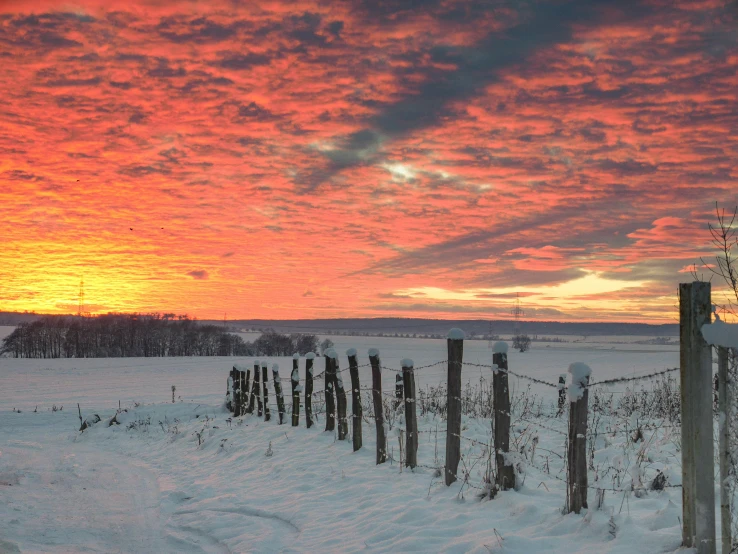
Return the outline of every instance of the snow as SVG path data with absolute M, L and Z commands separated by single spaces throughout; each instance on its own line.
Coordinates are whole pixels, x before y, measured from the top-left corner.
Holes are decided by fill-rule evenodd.
M 570 402 L 575 402 L 583 397 L 586 386 L 592 370 L 588 365 L 580 362 L 577 362 L 570 364 L 568 371 L 572 376 L 571 382 L 567 390 L 567 395 Z
M 378 349 L 376 348 L 370 348 L 368 351 L 368 356 L 371 357 L 375 357 L 379 356 L 380 353 Z
M 349 357 L 355 356 L 357 355 L 357 351 L 355 347 L 354 349 L 353 347 L 346 350 L 346 356 Z
M 274 363 L 272 366 L 272 371 L 276 373 L 280 372 L 279 371 L 279 365 L 278 363 Z
M 465 335 L 464 331 L 458 328 L 452 328 L 448 333 L 448 334 L 447 338 L 451 340 L 463 340 L 465 339 Z
M 253 363 L 255 366 L 259 366 L 260 365 L 260 361 L 257 359 L 253 361 Z
M 294 353 L 292 357 L 294 359 L 298 359 L 300 358 L 300 354 L 298 353 Z
M 410 368 L 414 367 L 414 363 L 412 359 L 406 358 L 405 358 L 401 360 L 400 365 L 403 368 Z
M 508 346 L 507 342 L 503 341 L 498 341 L 494 343 L 493 348 L 493 353 L 507 353 L 508 351 Z
M 316 354 L 313 352 L 308 352 L 305 356 L 306 359 L 314 360 L 316 358 Z
M 722 346 L 728 348 L 734 348 L 738 349 L 738 324 L 730 324 L 721 320 L 716 317 L 716 322 L 703 325 L 701 329 L 702 334 L 706 342 L 711 345 Z
M 232 363 L 248 363 L 247 358 L 207 358 L 159 358 L 35 360 L 0 358 L 0 552 L 154 552 L 158 553 L 247 552 L 327 552 L 367 550 L 371 552 L 460 552 L 512 554 L 584 554 L 639 554 L 680 551 L 681 489 L 645 492 L 642 497 L 606 492 L 604 510 L 594 510 L 594 490 L 589 493 L 590 511 L 583 516 L 560 514 L 565 499 L 564 460 L 544 452 L 564 453 L 567 417 L 544 420 L 564 435 L 538 429 L 539 453 L 526 467 L 520 490 L 500 492 L 494 500 L 481 501 L 460 482 L 446 488 L 431 469 L 401 470 L 395 462 L 376 466 L 374 421 L 363 422 L 364 447 L 354 454 L 350 441 L 336 441 L 334 433 L 324 433 L 322 416 L 311 429 L 277 423 L 276 408 L 269 423 L 252 414 L 235 419 L 221 407 Z M 595 366 L 601 379 L 647 373 L 678 365 L 678 349 L 672 346 L 643 346 L 630 343 L 533 343 L 530 352 L 508 354 L 511 370 L 554 383 L 573 358 Z M 332 338 L 339 349 L 381 347 L 389 367 L 399 367 L 410 356 L 420 367 L 447 358 L 447 340 L 336 336 Z M 647 483 L 655 471 L 678 463 L 679 453 L 668 428 L 648 443 L 648 474 L 641 475 L 623 458 L 625 478 L 621 485 L 605 480 L 606 486 L 628 486 L 633 478 Z M 435 465 L 435 428 L 443 457 L 445 420 L 418 413 L 420 465 Z M 596 444 L 594 464 L 605 467 L 630 444 L 626 433 L 602 434 Z M 462 417 L 462 432 L 466 438 L 490 443 L 490 419 Z M 445 363 L 415 372 L 418 389 L 446 382 Z M 489 365 L 490 352 L 485 341 L 469 341 L 464 344 L 464 361 Z M 489 377 L 489 369 L 463 366 L 463 382 L 474 384 Z M 80 434 L 76 403 L 81 403 L 83 419 L 97 412 L 103 420 Z M 389 452 L 398 458 L 397 424 L 386 421 Z M 533 391 L 555 404 L 557 391 L 533 384 Z M 463 440 L 462 454 L 473 462 L 481 448 Z M 479 484 L 484 462 L 470 467 L 470 483 Z M 527 389 L 528 383 L 510 376 L 512 393 Z M 121 425 L 106 426 L 121 401 L 126 411 L 117 415 Z M 361 384 L 371 383 L 371 367 L 360 367 Z M 271 364 L 292 364 L 290 357 L 268 358 Z M 680 484 L 681 468 L 671 470 L 671 483 Z M 384 391 L 394 393 L 394 379 L 385 379 Z M 171 385 L 183 400 L 171 404 Z M 609 536 L 611 514 L 618 536 Z M 324 359 L 316 360 L 316 374 L 323 370 Z M 536 469 L 550 463 L 551 474 Z
M 325 350 L 324 355 L 325 356 L 332 359 L 337 359 L 337 354 L 335 348 L 327 348 L 329 349 Z

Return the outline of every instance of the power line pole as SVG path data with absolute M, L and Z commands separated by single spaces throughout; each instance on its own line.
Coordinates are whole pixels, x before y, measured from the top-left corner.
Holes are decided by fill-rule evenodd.
M 520 335 L 520 317 L 524 315 L 524 312 L 520 304 L 519 293 L 516 293 L 516 299 L 515 306 L 511 312 L 514 317 L 514 336 Z
M 84 302 L 84 278 L 83 275 L 80 282 L 79 297 L 78 312 L 78 316 L 82 316 L 83 312 Z

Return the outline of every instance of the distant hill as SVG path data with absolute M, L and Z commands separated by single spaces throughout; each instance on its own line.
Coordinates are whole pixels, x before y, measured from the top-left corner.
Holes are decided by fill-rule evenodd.
M 284 333 L 306 333 L 327 334 L 339 332 L 353 334 L 400 334 L 445 335 L 451 327 L 459 327 L 467 333 L 482 336 L 491 333 L 497 335 L 510 335 L 514 333 L 514 322 L 507 320 L 436 320 L 416 318 L 379 318 L 365 319 L 354 318 L 348 319 L 274 320 L 228 320 L 228 328 L 259 331 L 269 329 Z M 669 337 L 679 336 L 679 324 L 668 324 L 652 325 L 648 324 L 615 322 L 611 323 L 582 323 L 547 321 L 520 321 L 521 332 L 530 335 L 557 335 L 590 336 L 619 335 Z M 223 321 L 206 321 L 215 324 L 223 324 Z
M 227 320 L 228 330 L 251 330 L 258 331 L 270 329 L 283 333 L 307 333 L 324 334 L 339 333 L 376 335 L 380 333 L 387 334 L 396 334 L 445 335 L 451 327 L 459 327 L 469 335 L 484 336 L 490 332 L 496 335 L 510 335 L 514 333 L 514 322 L 509 320 L 467 320 L 407 318 L 340 318 L 334 319 L 268 320 L 261 319 L 247 320 Z M 679 324 L 664 324 L 656 325 L 620 322 L 604 323 L 562 322 L 551 321 L 520 321 L 521 332 L 530 335 L 555 335 L 588 336 L 621 335 L 667 337 L 676 337 L 679 333 Z M 7 312 L 0 312 L 0 324 L 13 326 L 38 319 L 43 314 Z M 223 325 L 223 320 L 198 320 L 199 323 L 219 325 Z

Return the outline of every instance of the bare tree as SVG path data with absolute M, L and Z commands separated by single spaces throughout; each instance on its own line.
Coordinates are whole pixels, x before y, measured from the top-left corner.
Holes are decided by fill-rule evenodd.
M 728 304 L 722 307 L 734 316 L 738 316 L 738 230 L 736 226 L 738 222 L 738 205 L 733 209 L 732 214 L 720 208 L 716 202 L 716 212 L 717 224 L 708 223 L 708 227 L 711 235 L 711 244 L 719 251 L 715 256 L 715 265 L 710 264 L 701 258 L 702 265 L 713 274 L 721 278 L 729 288 Z M 697 272 L 695 267 L 692 274 L 697 278 Z

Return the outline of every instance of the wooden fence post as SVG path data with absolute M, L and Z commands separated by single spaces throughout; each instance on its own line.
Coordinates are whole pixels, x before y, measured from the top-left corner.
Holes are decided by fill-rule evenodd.
M 336 372 L 336 353 L 334 349 L 330 348 L 324 352 L 325 364 L 324 381 L 326 420 L 325 431 L 335 431 L 335 407 L 334 392 Z
M 235 366 L 231 370 L 227 379 L 227 398 L 226 407 L 230 412 L 235 413 L 235 396 L 234 392 L 235 376 Z
M 382 399 L 382 389 L 381 364 L 378 350 L 372 347 L 368 352 L 370 362 L 372 369 L 372 392 L 373 404 L 376 428 L 376 464 L 381 464 L 386 462 L 387 455 L 386 450 L 386 437 L 384 423 L 384 415 Z
M 345 440 L 348 432 L 347 405 L 347 398 L 341 372 L 338 367 L 338 362 L 336 357 L 335 389 L 337 409 L 338 431 L 338 440 Z
M 454 328 L 449 331 L 447 340 L 448 358 L 448 372 L 447 379 L 448 397 L 447 404 L 448 408 L 445 461 L 445 483 L 448 487 L 455 481 L 460 457 L 461 411 L 461 377 L 463 358 L 463 343 L 465 336 L 461 329 Z
M 241 396 L 241 414 L 244 415 L 248 412 L 249 405 L 248 401 L 249 399 L 249 395 L 251 375 L 251 369 L 247 369 L 246 372 L 245 381 L 242 385 Z
M 406 435 L 405 454 L 406 452 L 406 466 L 412 468 L 417 467 L 418 435 L 414 371 L 414 362 L 410 359 L 403 359 L 401 362 L 403 382 L 405 413 Z
M 241 395 L 240 394 L 240 373 L 236 365 L 234 365 L 231 372 L 232 380 L 232 412 L 235 417 L 241 415 L 240 402 Z
M 312 415 L 312 398 L 314 382 L 313 381 L 313 367 L 315 356 L 313 352 L 306 353 L 306 379 L 305 386 L 305 416 L 307 429 L 308 428 L 312 427 L 313 423 Z
M 350 370 L 352 398 L 352 426 L 353 450 L 356 451 L 362 447 L 362 424 L 363 412 L 361 403 L 360 382 L 356 349 L 352 348 L 346 351 L 348 357 Z
M 719 451 L 721 510 L 721 530 L 722 554 L 729 554 L 733 551 L 732 546 L 731 496 L 730 489 L 730 444 L 729 440 L 730 430 L 730 420 L 732 412 L 730 388 L 731 387 L 730 376 L 728 369 L 728 348 L 720 346 L 718 350 L 718 410 L 719 432 Z
M 283 390 L 279 373 L 279 365 L 275 363 L 272 367 L 273 379 L 278 410 L 278 418 L 280 426 L 284 422 L 285 406 Z
M 558 382 L 558 409 L 557 416 L 562 414 L 564 410 L 566 401 L 566 374 L 560 374 Z
M 570 404 L 567 459 L 568 467 L 568 512 L 580 513 L 582 508 L 588 508 L 587 499 L 588 486 L 586 445 L 588 404 L 588 392 L 591 369 L 583 363 L 572 363 L 568 370 L 572 377 L 567 393 Z
M 501 341 L 494 343 L 493 352 L 493 365 L 498 366 L 493 371 L 494 425 L 494 444 L 497 473 L 497 486 L 502 490 L 507 490 L 515 487 L 515 472 L 514 467 L 509 458 L 509 444 L 510 436 L 511 408 L 509 392 L 508 371 L 508 346 L 506 342 Z
M 266 362 L 263 362 L 262 367 L 262 381 L 263 393 L 264 413 L 264 417 L 265 421 L 270 421 L 271 415 L 269 405 L 268 385 L 267 366 Z
M 258 359 L 256 362 L 255 360 L 254 374 L 254 378 L 252 386 L 251 399 L 250 407 L 253 412 L 253 404 L 255 398 L 257 405 L 257 416 L 260 417 L 263 415 L 263 408 L 261 388 L 260 381 L 261 370 Z
M 711 283 L 697 281 L 692 283 L 683 283 L 679 285 L 680 317 L 680 365 L 682 444 L 683 546 L 697 549 L 698 554 L 714 554 L 716 549 L 715 524 L 713 420 L 712 399 L 712 352 L 701 334 L 702 325 L 710 323 L 711 311 Z
M 396 373 L 395 392 L 395 399 L 394 408 L 396 409 L 403 401 L 405 396 L 403 390 L 404 386 L 404 382 L 403 378 L 402 373 Z
M 241 416 L 245 415 L 247 391 L 246 371 L 239 371 L 240 384 L 239 393 L 239 415 Z
M 299 379 L 299 354 L 295 353 L 293 356 L 293 367 L 291 375 L 292 399 L 292 426 L 295 427 L 299 426 L 300 400 L 300 391 L 301 391 Z

